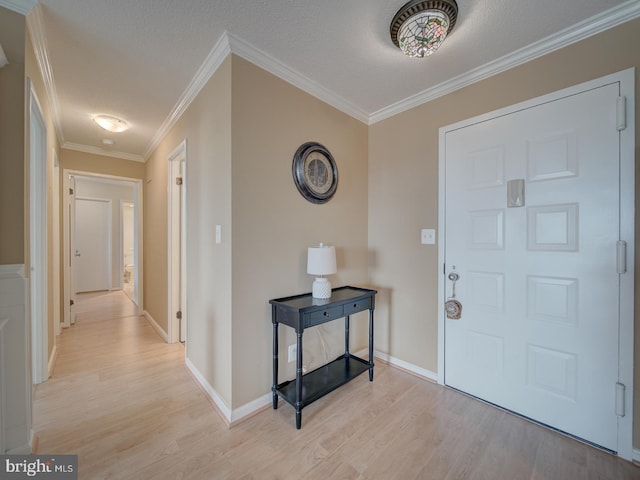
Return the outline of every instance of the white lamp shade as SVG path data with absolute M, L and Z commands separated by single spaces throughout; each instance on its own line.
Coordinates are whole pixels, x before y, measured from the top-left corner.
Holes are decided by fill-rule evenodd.
M 308 248 L 307 267 L 307 273 L 314 275 L 328 275 L 337 273 L 337 268 L 335 251 L 335 247 L 321 244 L 318 246 Z

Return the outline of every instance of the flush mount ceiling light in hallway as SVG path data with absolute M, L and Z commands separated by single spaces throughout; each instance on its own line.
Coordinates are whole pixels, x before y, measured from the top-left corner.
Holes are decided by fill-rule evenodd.
M 420 1 L 414 0 L 407 3 L 397 12 L 390 25 L 390 32 L 393 43 L 397 46 L 408 56 L 414 58 L 422 58 L 430 55 L 436 51 L 444 41 L 446 37 L 453 29 L 457 19 L 458 7 L 455 0 L 434 0 Z
M 98 115 L 93 117 L 94 122 L 104 129 L 111 132 L 117 133 L 127 131 L 130 125 L 125 121 L 119 118 L 113 116 L 105 115 Z

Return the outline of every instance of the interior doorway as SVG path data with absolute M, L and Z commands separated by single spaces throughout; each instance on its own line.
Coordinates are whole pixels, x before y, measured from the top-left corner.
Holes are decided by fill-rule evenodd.
M 88 199 L 95 201 L 109 202 L 118 206 L 109 213 L 111 232 L 107 234 L 110 246 L 111 258 L 108 262 L 110 273 L 106 275 L 106 290 L 115 290 L 124 289 L 125 254 L 123 250 L 122 213 L 121 205 L 125 203 L 130 205 L 132 221 L 127 222 L 127 234 L 132 236 L 131 241 L 133 252 L 129 252 L 126 257 L 129 273 L 130 299 L 136 304 L 139 314 L 143 310 L 142 241 L 142 180 L 133 178 L 101 174 L 90 172 L 65 169 L 63 173 L 64 189 L 63 230 L 63 263 L 64 267 L 65 301 L 63 327 L 73 325 L 75 318 L 74 304 L 76 291 L 87 291 L 85 286 L 78 286 L 77 278 L 80 274 L 76 260 L 83 257 L 79 250 L 80 257 L 76 256 L 77 247 L 76 243 L 78 227 L 77 218 L 78 201 L 83 202 Z
M 121 233 L 120 237 L 121 243 L 121 253 L 122 257 L 120 262 L 121 270 L 120 278 L 123 291 L 135 302 L 135 245 L 135 226 L 134 203 L 130 202 L 121 201 L 120 211 L 121 223 Z

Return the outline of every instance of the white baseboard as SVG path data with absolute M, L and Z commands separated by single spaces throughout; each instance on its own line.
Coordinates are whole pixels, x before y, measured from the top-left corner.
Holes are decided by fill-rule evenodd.
M 185 364 L 187 368 L 213 402 L 229 427 L 233 425 L 263 409 L 272 403 L 272 394 L 268 393 L 236 409 L 231 409 L 217 393 L 215 390 L 190 360 L 186 357 Z
M 30 455 L 33 453 L 33 449 L 35 442 L 35 433 L 33 429 L 30 432 L 29 442 L 26 444 L 6 451 L 6 455 Z
M 210 398 L 223 418 L 227 425 L 231 426 L 252 415 L 263 409 L 272 403 L 272 392 L 267 393 L 256 399 L 236 409 L 231 409 L 218 394 L 189 358 L 185 358 L 185 365 L 194 378 L 205 392 Z M 428 370 L 416 366 L 383 353 L 375 351 L 374 356 L 391 365 L 406 371 L 417 376 L 430 381 L 437 382 L 437 374 Z M 353 354 L 361 357 L 368 356 L 368 350 L 364 349 Z M 153 326 L 154 322 L 145 310 L 145 314 Z
M 52 376 L 55 365 L 57 359 L 58 353 L 57 343 L 54 343 L 53 349 L 48 362 L 48 370 L 47 379 L 51 377 Z
M 189 358 L 185 358 L 185 364 L 187 368 L 196 380 L 214 403 L 225 421 L 229 425 L 231 422 L 232 414 L 231 410 L 217 393 L 215 390 L 190 360 Z
M 231 415 L 231 425 L 233 425 L 250 416 L 251 416 L 259 411 L 272 404 L 272 393 L 270 392 L 255 400 L 248 403 L 236 409 L 232 410 Z
M 374 351 L 374 356 L 389 364 L 422 378 L 437 383 L 437 373 L 431 371 L 415 365 L 378 351 Z
M 640 450 L 634 448 L 632 452 L 632 461 L 635 463 L 640 464 Z
M 168 343 L 168 335 L 159 325 L 155 320 L 149 313 L 149 312 L 145 310 L 144 309 L 143 314 L 145 317 L 160 336 L 164 341 Z

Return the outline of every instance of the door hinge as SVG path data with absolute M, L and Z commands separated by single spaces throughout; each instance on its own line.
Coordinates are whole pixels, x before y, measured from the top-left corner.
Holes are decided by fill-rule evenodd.
M 620 240 L 616 242 L 616 261 L 617 265 L 616 266 L 618 274 L 623 274 L 627 272 L 627 245 L 626 241 Z
M 181 177 L 176 177 L 176 185 L 182 185 L 183 183 L 183 178 Z
M 616 396 L 615 401 L 615 412 L 617 416 L 624 417 L 625 415 L 625 398 L 626 386 L 618 381 L 615 385 L 615 392 Z
M 176 314 L 176 318 L 179 320 L 183 319 L 182 318 L 182 313 L 181 311 L 177 311 Z
M 74 190 L 71 188 L 69 188 L 69 194 L 72 195 L 74 194 Z
M 626 116 L 626 97 L 622 96 L 617 98 L 616 111 L 616 127 L 618 131 L 625 130 L 627 125 Z
M 70 299 L 70 306 L 73 306 L 74 304 L 74 300 L 72 299 Z

